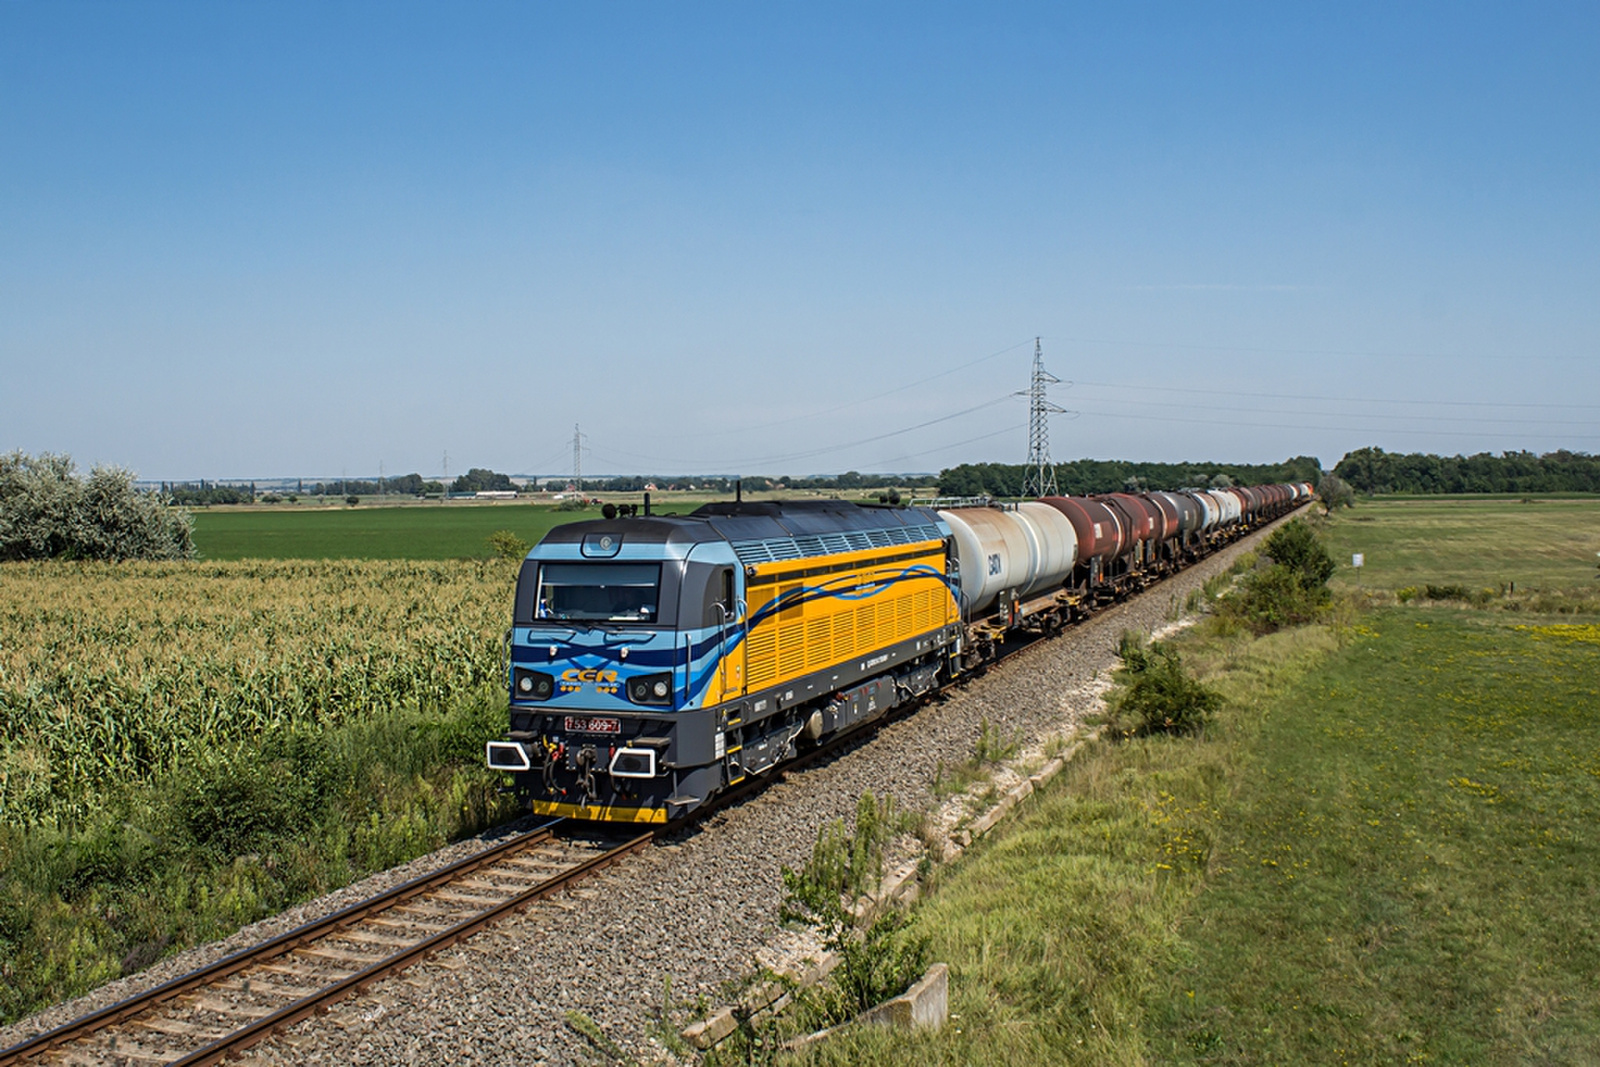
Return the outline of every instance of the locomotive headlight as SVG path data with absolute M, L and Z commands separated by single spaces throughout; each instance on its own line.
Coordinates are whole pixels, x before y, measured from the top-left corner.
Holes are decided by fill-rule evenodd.
M 662 705 L 670 703 L 672 691 L 671 675 L 667 672 L 653 675 L 640 676 L 630 679 L 627 684 L 626 689 L 629 700 L 637 704 L 657 704 Z
M 513 694 L 516 699 L 546 701 L 554 694 L 554 680 L 551 675 L 516 667 L 513 677 Z

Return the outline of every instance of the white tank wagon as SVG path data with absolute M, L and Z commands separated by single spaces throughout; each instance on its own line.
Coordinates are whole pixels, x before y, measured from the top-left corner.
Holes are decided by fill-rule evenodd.
M 1238 523 L 1242 517 L 1242 508 L 1239 498 L 1232 494 L 1221 490 L 1210 490 L 1203 494 L 1210 498 L 1219 511 L 1220 516 L 1218 525 L 1225 527 Z
M 1063 586 L 1077 562 L 1077 539 L 1069 520 L 1053 507 L 1035 502 L 1025 502 L 1014 506 L 943 509 L 938 514 L 951 528 L 964 619 L 992 613 L 1003 599 L 1008 602 L 1024 601 Z

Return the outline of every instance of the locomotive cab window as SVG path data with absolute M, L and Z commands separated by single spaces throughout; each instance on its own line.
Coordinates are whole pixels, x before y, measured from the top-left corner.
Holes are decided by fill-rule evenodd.
M 720 626 L 733 620 L 735 613 L 735 589 L 733 568 L 722 567 L 716 569 L 707 577 L 702 614 L 704 625 L 712 627 Z
M 610 563 L 563 563 L 547 562 L 540 566 L 533 613 L 536 618 L 569 621 L 652 623 L 656 621 L 660 596 L 660 564 Z

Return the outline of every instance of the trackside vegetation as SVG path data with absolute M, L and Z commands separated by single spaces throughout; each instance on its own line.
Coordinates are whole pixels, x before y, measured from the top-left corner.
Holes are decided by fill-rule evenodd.
M 1119 644 L 1119 656 L 1123 663 L 1115 675 L 1121 685 L 1110 705 L 1108 723 L 1114 736 L 1123 738 L 1148 736 L 1154 734 L 1191 734 L 1202 730 L 1224 703 L 1221 695 L 1196 679 L 1184 668 L 1180 653 L 1172 645 L 1160 642 L 1145 644 L 1141 635 L 1125 632 Z
M 1600 902 L 1600 664 L 1600 610 L 1535 611 L 1537 604 L 1589 605 L 1587 585 L 1557 586 L 1560 575 L 1591 583 L 1596 543 L 1555 562 L 1534 542 L 1509 544 L 1496 563 L 1478 554 L 1474 537 L 1459 545 L 1433 538 L 1430 552 L 1440 573 L 1480 589 L 1494 567 L 1544 575 L 1520 606 L 1415 598 L 1404 604 L 1369 571 L 1357 590 L 1345 565 L 1335 573 L 1336 596 L 1317 621 L 1259 635 L 1219 615 L 1168 641 L 1189 674 L 1225 701 L 1196 734 L 1151 733 L 1085 749 L 1006 824 L 949 867 L 937 868 L 910 927 L 951 970 L 951 1021 L 937 1034 L 850 1029 L 808 1050 L 798 1063 L 1425 1063 L 1588 1062 L 1600 1057 L 1600 946 L 1590 920 Z M 1373 514 L 1390 533 L 1382 542 L 1343 514 L 1319 534 L 1341 554 L 1355 536 L 1379 554 L 1407 539 L 1404 515 Z M 1492 504 L 1479 513 L 1476 537 L 1493 539 L 1492 525 L 1519 512 Z M 1589 504 L 1589 539 L 1600 540 L 1600 506 Z
M 185 559 L 194 556 L 189 515 L 168 507 L 156 494 L 135 490 L 132 472 L 113 467 L 97 467 L 86 477 L 81 477 L 69 455 L 12 453 L 0 456 L 0 561 L 56 558 L 110 560 L 151 559 Z
M 1269 633 L 1287 626 L 1308 623 L 1316 619 L 1330 604 L 1331 596 L 1327 583 L 1336 568 L 1332 557 L 1304 519 L 1295 519 L 1273 532 L 1263 547 L 1267 565 L 1245 575 L 1234 595 L 1219 601 L 1215 608 L 1222 618 L 1243 625 L 1258 634 Z

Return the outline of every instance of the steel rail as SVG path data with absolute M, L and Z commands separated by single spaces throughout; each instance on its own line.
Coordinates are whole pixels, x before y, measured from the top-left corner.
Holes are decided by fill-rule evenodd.
M 396 886 L 118 1002 L 0 1051 L 0 1067 L 25 1061 L 135 1017 L 177 997 L 206 986 L 256 964 L 272 960 L 471 873 L 553 839 L 555 822 L 547 824 Z M 204 1064 L 261 1039 L 275 1027 L 301 1018 L 386 974 L 410 965 L 423 955 L 452 944 L 504 914 L 556 892 L 605 865 L 646 845 L 653 835 L 645 834 L 589 859 L 373 965 L 208 1046 L 220 1049 L 215 1057 L 205 1060 L 206 1049 L 174 1062 Z M 234 1038 L 247 1032 L 253 1036 L 242 1043 Z
M 419 943 L 253 1023 L 187 1056 L 171 1061 L 174 1067 L 195 1067 L 215 1063 L 268 1037 L 276 1029 L 301 1020 L 352 994 L 361 992 L 374 982 L 402 970 L 432 953 L 451 946 L 507 914 L 521 909 L 534 901 L 554 894 L 605 866 L 644 847 L 655 838 L 652 830 L 556 875 L 525 891 Z

